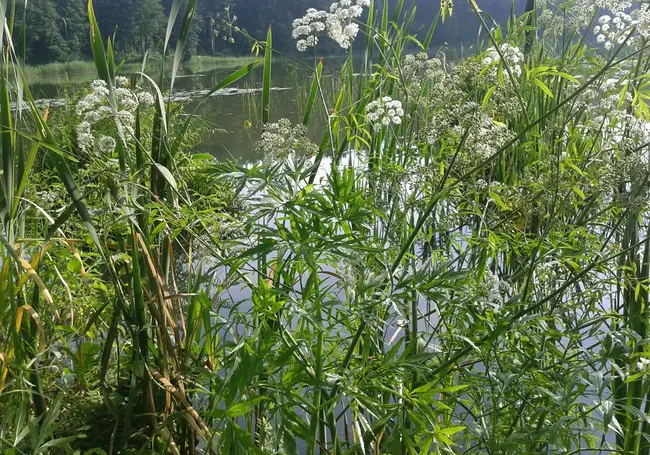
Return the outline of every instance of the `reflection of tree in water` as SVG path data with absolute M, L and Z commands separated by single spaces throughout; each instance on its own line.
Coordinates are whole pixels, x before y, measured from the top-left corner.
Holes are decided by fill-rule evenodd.
M 261 132 L 261 95 L 258 91 L 246 94 L 211 97 L 200 106 L 198 113 L 215 132 L 209 135 L 196 149 L 202 152 L 211 154 L 220 159 L 234 159 L 246 162 L 260 158 L 254 149 L 254 143 L 259 139 Z M 272 120 L 287 118 L 294 123 L 299 123 L 302 119 L 307 100 L 312 78 L 311 72 L 290 61 L 281 61 L 274 66 L 272 74 L 272 85 L 279 90 L 273 90 L 270 116 Z M 311 139 L 318 143 L 327 117 L 321 104 L 317 102 L 308 134 Z M 204 88 L 211 88 L 226 76 L 227 72 L 220 70 L 213 70 L 192 82 L 195 86 L 199 84 Z M 338 78 L 324 77 L 321 83 L 326 99 L 332 99 L 332 95 L 338 88 Z M 258 71 L 245 79 L 238 86 L 243 89 L 260 89 L 262 73 Z M 333 68 L 341 62 L 337 59 L 328 66 Z M 191 102 L 187 110 L 193 108 Z

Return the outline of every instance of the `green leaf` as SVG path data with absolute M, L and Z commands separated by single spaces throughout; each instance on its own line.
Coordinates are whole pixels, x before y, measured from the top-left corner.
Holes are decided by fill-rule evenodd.
M 283 433 L 283 439 L 284 449 L 287 455 L 298 455 L 297 445 L 294 437 L 289 431 L 285 430 Z
M 66 267 L 68 271 L 75 274 L 79 273 L 81 271 L 82 265 L 80 261 L 76 258 L 73 258 L 73 259 L 69 261 Z
M 490 99 L 496 88 L 496 86 L 492 85 L 487 91 L 484 97 L 483 98 L 482 105 L 482 109 L 485 110 L 488 104 Z
M 136 73 L 149 81 L 156 93 L 157 102 L 157 106 L 160 112 L 160 119 L 162 123 L 163 132 L 166 133 L 167 131 L 166 110 L 165 105 L 165 101 L 159 86 L 155 83 L 151 77 L 144 73 Z
M 464 426 L 453 426 L 455 427 L 450 427 L 440 430 L 440 433 L 442 433 L 448 436 L 451 436 L 455 434 L 465 430 L 467 428 Z
M 14 204 L 12 210 L 12 218 L 18 210 L 19 203 L 25 189 L 32 175 L 31 171 L 33 167 L 36 160 L 39 148 L 38 143 L 33 143 L 31 147 L 23 168 L 21 174 L 21 179 L 17 190 L 14 196 Z
M 585 195 L 581 189 L 576 186 L 574 186 L 573 188 L 572 186 L 572 191 L 578 195 L 582 200 L 584 200 L 586 196 Z
M 533 79 L 533 83 L 539 87 L 546 95 L 553 99 L 554 99 L 554 96 L 551 91 L 546 84 L 542 81 L 538 79 Z
M 166 180 L 174 190 L 176 192 L 178 192 L 178 188 L 177 183 L 174 177 L 167 167 L 157 163 L 153 163 L 153 164 Z
M 579 84 L 579 82 L 576 78 L 569 74 L 564 72 L 559 72 L 554 73 L 561 77 L 566 79 L 576 84 Z
M 15 162 L 16 154 L 13 130 L 12 126 L 13 122 L 10 98 L 7 78 L 4 76 L 5 72 L 4 59 L 0 64 L 0 70 L 2 74 L 0 78 L 0 140 L 2 159 L 2 183 L 4 190 L 5 201 L 2 203 L 3 211 L 10 212 L 13 206 L 15 188 L 14 177 L 16 164 Z
M 109 76 L 113 81 L 116 75 L 115 59 L 113 47 L 110 36 L 107 43 L 107 65 Z
M 307 106 L 305 112 L 303 119 L 303 125 L 308 126 L 315 100 L 318 92 L 320 81 L 321 76 L 323 68 L 323 60 L 321 59 L 317 65 L 316 72 L 313 79 L 312 84 L 308 98 Z
M 197 153 L 191 155 L 191 159 L 194 161 L 209 161 L 215 158 L 211 155 L 206 153 Z
M 141 378 L 144 376 L 145 369 L 145 365 L 143 361 L 142 360 L 138 360 L 136 361 L 132 361 L 131 364 L 131 368 L 136 377 Z
M 166 52 L 176 20 L 182 1 L 183 0 L 174 0 L 171 6 L 165 35 L 165 39 L 163 49 L 163 56 Z
M 196 8 L 198 0 L 188 0 L 188 1 L 183 18 L 179 35 L 177 39 L 173 63 L 170 84 L 170 91 L 173 90 L 174 83 L 184 50 L 185 43 L 187 39 L 192 21 Z
M 240 417 L 246 414 L 250 411 L 253 406 L 263 401 L 267 401 L 270 399 L 264 396 L 260 396 L 249 400 L 235 404 L 228 408 L 225 413 L 227 417 Z
M 88 0 L 88 13 L 90 25 L 90 36 L 91 48 L 95 64 L 99 78 L 111 85 L 111 81 L 102 38 L 98 24 L 95 15 L 92 0 Z

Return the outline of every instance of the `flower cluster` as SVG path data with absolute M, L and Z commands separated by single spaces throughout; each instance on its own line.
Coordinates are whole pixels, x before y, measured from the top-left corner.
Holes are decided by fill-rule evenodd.
M 482 281 L 477 285 L 475 298 L 478 305 L 484 310 L 490 309 L 496 313 L 500 313 L 504 305 L 511 296 L 514 290 L 511 284 L 506 281 L 501 279 L 494 273 L 488 269 L 483 276 Z
M 554 258 L 550 258 L 539 263 L 536 268 L 533 274 L 533 283 L 540 296 L 546 296 L 566 285 L 567 280 L 562 262 Z M 563 298 L 568 299 L 572 299 L 575 294 L 575 290 L 570 286 L 563 289 Z
M 404 58 L 401 66 L 399 72 L 395 72 L 395 76 L 404 79 L 407 85 L 407 92 L 409 96 L 418 97 L 423 86 L 427 83 L 435 85 L 439 83 L 444 84 L 447 74 L 445 55 L 441 54 L 437 57 L 430 59 L 426 52 L 421 52 L 416 55 L 412 54 L 407 54 Z
M 552 38 L 557 34 L 561 33 L 565 26 L 565 22 L 564 18 L 551 9 L 545 9 L 539 16 L 537 20 L 538 26 L 543 30 L 543 34 L 544 38 Z
M 110 132 L 114 130 L 119 138 L 125 142 L 132 134 L 135 120 L 134 112 L 140 106 L 144 108 L 152 106 L 155 98 L 147 91 L 134 91 L 129 88 L 129 78 L 118 76 L 115 81 L 116 86 L 113 90 L 113 103 L 110 97 L 110 90 L 106 82 L 102 80 L 92 81 L 90 93 L 79 100 L 76 106 L 76 112 L 81 121 L 76 130 L 77 136 L 77 143 L 81 151 L 87 153 L 95 150 L 103 155 L 110 155 L 116 147 L 116 142 L 113 136 L 98 133 L 97 138 L 95 132 Z
M 326 30 L 326 26 L 325 22 L 329 14 L 325 11 L 318 11 L 315 9 L 311 8 L 307 10 L 306 15 L 301 18 L 295 19 L 293 23 L 293 28 L 292 37 L 297 40 L 297 49 L 302 52 L 306 51 L 308 47 L 314 47 L 318 42 L 318 34 Z
M 484 68 L 487 68 L 490 73 L 496 74 L 496 68 L 501 60 L 501 55 L 503 56 L 504 62 L 515 77 L 519 77 L 522 72 L 522 66 L 524 59 L 523 53 L 516 46 L 512 46 L 507 43 L 505 43 L 500 46 L 498 51 L 493 47 L 489 48 L 486 52 L 482 62 Z
M 316 155 L 319 147 L 306 137 L 307 130 L 305 126 L 301 124 L 293 126 L 288 119 L 281 119 L 276 123 L 270 123 L 265 125 L 261 140 L 257 142 L 255 146 L 256 150 L 262 154 L 266 160 L 274 161 L 286 159 L 296 155 L 299 155 L 308 157 Z
M 622 95 L 619 78 L 613 77 L 604 81 L 600 87 L 588 88 L 580 98 L 581 107 L 588 114 L 587 117 L 592 120 L 584 126 L 599 133 L 603 148 L 610 149 L 628 149 L 627 152 L 637 148 L 639 144 L 644 144 L 650 142 L 650 122 L 635 114 L 633 95 L 629 91 Z
M 459 123 L 451 127 L 450 131 L 459 139 L 466 135 L 464 145 L 465 150 L 471 166 L 475 165 L 477 161 L 480 162 L 489 158 L 499 150 L 507 143 L 513 139 L 514 135 L 505 124 L 496 121 L 489 115 L 481 111 L 480 105 L 473 102 L 468 102 L 458 108 L 458 115 Z
M 650 143 L 650 121 L 646 120 L 643 106 L 639 106 L 635 101 L 631 90 L 623 91 L 626 84 L 625 76 L 617 73 L 608 78 L 599 86 L 589 87 L 581 94 L 578 107 L 585 113 L 584 121 L 576 126 L 584 130 L 584 135 L 596 138 L 602 153 L 603 165 L 598 168 L 597 185 L 610 202 L 614 202 L 633 211 L 640 210 L 648 204 L 649 193 L 646 182 L 650 152 L 646 144 Z M 614 190 L 614 188 L 624 188 L 623 192 Z
M 376 125 L 387 126 L 391 124 L 398 125 L 402 123 L 402 117 L 404 113 L 401 102 L 390 97 L 385 96 L 380 99 L 369 103 L 367 106 L 367 118 L 369 122 Z
M 330 8 L 331 13 L 327 19 L 327 27 L 330 38 L 337 42 L 341 48 L 348 49 L 358 33 L 359 29 L 359 25 L 352 20 L 361 16 L 363 12 L 363 7 L 369 6 L 369 0 L 356 0 L 356 4 L 352 4 L 352 0 L 343 0 L 339 3 L 333 3 Z
M 301 52 L 315 46 L 318 42 L 318 36 L 326 31 L 329 37 L 335 41 L 340 47 L 345 49 L 349 48 L 359 32 L 359 26 L 354 20 L 360 17 L 363 13 L 363 8 L 369 6 L 371 0 L 343 0 L 330 6 L 330 11 L 319 11 L 312 8 L 308 9 L 306 15 L 300 18 L 294 20 L 292 37 L 298 40 L 296 44 L 297 48 Z
M 561 17 L 564 14 L 566 14 L 570 22 L 578 28 L 582 28 L 587 26 L 591 23 L 594 14 L 597 10 L 601 9 L 613 11 L 624 11 L 632 7 L 632 1 L 628 0 L 574 0 L 568 9 L 558 7 L 560 2 L 555 1 L 552 8 L 555 14 Z
M 650 8 L 647 7 L 643 8 L 637 9 L 631 12 L 632 20 L 632 25 L 634 25 L 639 35 L 646 39 L 650 38 Z
M 544 28 L 544 36 L 548 37 L 561 32 L 566 26 L 566 17 L 576 30 L 581 30 L 591 24 L 595 13 L 600 10 L 608 10 L 612 13 L 601 16 L 592 30 L 598 43 L 608 50 L 612 49 L 617 43 L 621 44 L 627 40 L 627 44 L 633 47 L 639 45 L 639 35 L 644 38 L 650 38 L 650 11 L 647 0 L 642 0 L 638 2 L 633 2 L 629 0 L 574 0 L 567 9 L 559 6 L 562 0 L 547 0 L 548 8 L 541 13 L 538 23 Z M 636 32 L 635 36 L 629 36 L 634 26 Z
M 233 32 L 239 32 L 240 30 L 238 26 L 234 25 L 238 18 L 236 15 L 231 15 L 229 6 L 225 6 L 223 13 L 217 13 L 216 17 L 210 19 L 210 26 L 215 38 L 217 38 L 221 35 L 222 40 L 232 44 L 236 41 L 233 36 Z
M 623 44 L 630 34 L 629 26 L 632 22 L 632 17 L 624 12 L 620 11 L 615 13 L 613 19 L 608 15 L 601 16 L 598 21 L 600 24 L 595 26 L 593 32 L 596 36 L 597 42 L 605 47 L 605 49 L 610 50 L 614 47 L 614 43 Z

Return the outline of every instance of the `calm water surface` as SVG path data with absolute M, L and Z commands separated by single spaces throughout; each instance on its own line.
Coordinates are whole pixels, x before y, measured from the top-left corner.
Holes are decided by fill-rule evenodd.
M 235 93 L 228 92 L 211 97 L 199 106 L 197 113 L 207 124 L 212 131 L 197 147 L 198 152 L 211 154 L 220 159 L 235 159 L 239 161 L 249 161 L 259 158 L 254 149 L 254 143 L 259 139 L 261 132 L 261 93 L 263 69 L 261 65 L 253 72 L 229 87 L 241 89 Z M 313 61 L 304 64 L 278 61 L 272 67 L 272 85 L 274 89 L 271 94 L 270 119 L 275 122 L 281 118 L 289 118 L 294 124 L 302 121 L 313 76 Z M 239 67 L 216 68 L 198 71 L 184 70 L 175 82 L 174 94 L 189 95 L 190 99 L 184 103 L 185 112 L 192 112 L 201 96 L 199 92 L 211 89 Z M 65 88 L 61 84 L 40 83 L 31 86 L 32 93 L 38 98 L 54 100 L 62 98 L 65 91 L 71 94 L 89 84 L 90 80 L 85 84 L 73 84 Z M 336 95 L 338 80 L 334 75 L 340 68 L 342 61 L 336 58 L 324 60 L 324 76 L 321 82 L 327 101 L 331 104 Z M 316 101 L 308 135 L 319 144 L 327 120 L 322 102 Z

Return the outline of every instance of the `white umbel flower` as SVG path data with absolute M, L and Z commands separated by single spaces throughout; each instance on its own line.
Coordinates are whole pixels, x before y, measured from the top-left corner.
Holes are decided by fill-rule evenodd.
M 129 79 L 127 77 L 121 76 L 117 76 L 115 79 L 116 85 L 119 87 L 128 87 L 130 83 Z
M 639 34 L 644 38 L 650 38 L 650 11 L 649 7 L 644 9 L 638 9 L 634 11 L 630 14 L 630 23 L 635 26 Z
M 486 52 L 482 62 L 484 68 L 491 67 L 489 71 L 493 74 L 496 74 L 496 64 L 501 61 L 501 54 L 506 62 L 504 62 L 508 67 L 514 76 L 517 77 L 521 76 L 522 72 L 522 66 L 524 59 L 523 53 L 518 48 L 507 43 L 503 43 L 499 48 L 499 52 L 493 47 L 489 48 Z
M 103 80 L 97 79 L 99 80 L 94 80 L 91 84 L 91 88 L 94 93 L 96 94 L 100 94 L 104 96 L 107 96 L 109 92 L 108 89 L 107 83 Z
M 154 101 L 153 95 L 145 91 L 136 92 L 127 87 L 130 82 L 128 78 L 118 76 L 115 80 L 112 100 L 109 96 L 110 90 L 107 83 L 102 80 L 96 80 L 91 83 L 91 92 L 79 100 L 76 106 L 76 111 L 80 118 L 80 123 L 77 127 L 77 143 L 80 151 L 87 153 L 95 151 L 109 157 L 115 149 L 115 137 L 126 142 L 132 138 L 135 119 L 135 113 L 139 107 L 147 108 L 153 105 Z M 95 134 L 100 130 L 103 134 L 96 141 Z M 107 131 L 111 135 L 106 135 Z
M 324 32 L 341 47 L 345 49 L 349 48 L 359 32 L 359 25 L 354 21 L 363 15 L 363 8 L 368 7 L 370 3 L 369 0 L 341 0 L 330 5 L 329 11 L 318 11 L 314 9 L 308 9 L 305 16 L 294 20 L 292 37 L 297 40 L 296 45 L 297 49 L 302 52 L 316 45 L 318 41 L 318 35 Z
M 294 125 L 287 119 L 281 119 L 276 123 L 272 123 L 266 124 L 260 140 L 255 144 L 255 148 L 263 155 L 265 160 L 272 162 L 292 159 L 296 156 L 300 156 L 313 157 L 318 151 L 318 147 L 314 143 L 310 141 L 306 134 L 307 130 L 305 126 L 301 124 Z
M 110 155 L 114 151 L 116 146 L 116 142 L 114 138 L 110 136 L 101 136 L 98 141 L 97 144 L 99 151 L 103 154 Z
M 397 125 L 401 124 L 404 111 L 401 102 L 390 97 L 385 96 L 380 99 L 369 103 L 367 106 L 367 119 L 371 124 L 383 126 L 388 126 L 392 124 Z
M 298 40 L 296 44 L 298 50 L 302 52 L 306 51 L 309 47 L 313 47 L 317 42 L 317 34 L 325 31 L 326 27 L 325 22 L 328 16 L 328 13 L 324 11 L 318 11 L 312 8 L 307 10 L 306 15 L 301 18 L 295 19 L 293 23 L 293 28 L 292 37 Z
M 154 98 L 152 94 L 146 91 L 142 91 L 137 93 L 137 98 L 140 105 L 141 106 L 145 108 L 152 106 L 153 106 L 154 102 Z
M 91 131 L 91 127 L 90 123 L 84 121 L 80 123 L 77 127 L 76 131 L 77 135 L 77 142 L 78 146 L 83 152 L 87 152 L 91 150 L 94 144 L 94 137 Z
M 631 25 L 637 25 L 632 16 L 622 11 L 616 11 L 614 15 L 613 19 L 608 15 L 601 16 L 598 21 L 601 25 L 596 26 L 593 31 L 596 36 L 596 40 L 598 44 L 602 44 L 606 50 L 611 50 L 613 47 L 613 43 L 623 44 L 629 36 L 631 32 Z

